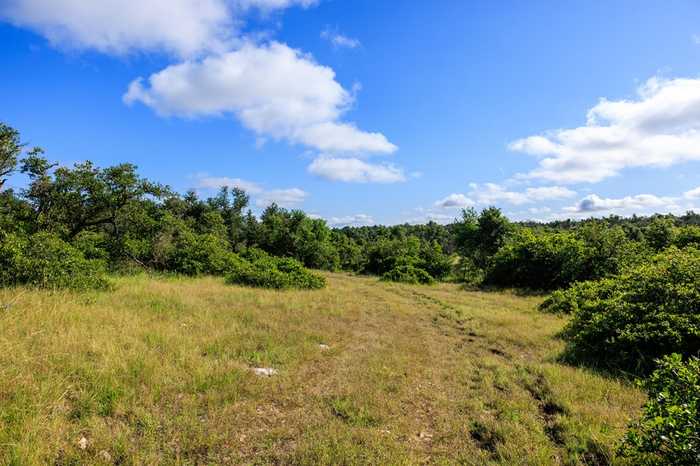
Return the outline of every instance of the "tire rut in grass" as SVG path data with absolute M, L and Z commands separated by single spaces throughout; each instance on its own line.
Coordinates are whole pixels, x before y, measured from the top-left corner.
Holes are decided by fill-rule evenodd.
M 550 441 L 558 447 L 565 447 L 565 429 L 559 418 L 568 414 L 568 410 L 562 405 L 553 399 L 553 394 L 545 377 L 541 374 L 537 374 L 531 382 L 524 384 L 524 388 L 537 403 L 538 408 L 540 415 L 543 420 L 543 429 L 545 434 Z

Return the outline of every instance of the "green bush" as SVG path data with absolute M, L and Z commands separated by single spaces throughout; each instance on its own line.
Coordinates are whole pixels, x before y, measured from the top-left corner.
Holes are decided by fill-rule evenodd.
M 86 259 L 80 251 L 51 233 L 38 233 L 25 238 L 15 235 L 5 235 L 0 243 L 0 286 L 26 285 L 49 289 L 59 289 L 64 288 L 80 290 L 109 288 L 109 283 L 106 278 L 104 263 L 98 260 Z
M 576 278 L 580 280 L 593 280 L 616 275 L 620 273 L 631 266 L 635 266 L 645 261 L 653 252 L 644 242 L 630 240 L 622 226 L 611 226 L 597 222 L 582 225 L 575 230 L 575 236 L 583 241 L 586 247 L 586 254 L 585 265 L 580 276 Z
M 681 248 L 689 246 L 693 246 L 700 249 L 700 227 L 696 226 L 686 226 L 678 229 L 676 234 L 674 237 L 674 243 L 677 247 Z
M 563 331 L 563 336 L 568 342 L 566 354 L 568 358 L 612 369 L 619 369 L 641 374 L 648 373 L 653 367 L 653 361 L 668 354 L 679 353 L 686 357 L 700 353 L 700 251 L 693 248 L 679 249 L 672 247 L 654 257 L 647 263 L 631 269 L 615 278 L 578 286 L 572 290 L 556 295 L 545 307 L 551 310 L 573 311 L 573 318 Z
M 581 278 L 586 267 L 586 247 L 584 242 L 569 233 L 546 233 L 536 234 L 528 229 L 523 229 L 511 240 L 496 252 L 490 261 L 490 265 L 487 269 L 484 282 L 489 285 L 538 289 L 554 289 L 564 287 Z
M 431 283 L 445 278 L 451 272 L 453 267 L 450 256 L 444 253 L 441 246 L 435 241 L 430 242 L 412 236 L 389 239 L 385 237 L 378 240 L 368 248 L 367 261 L 364 272 L 381 276 L 387 280 L 402 281 L 409 279 L 408 283 L 426 283 L 427 277 L 422 276 L 427 274 Z M 403 277 L 404 273 L 408 273 L 408 277 Z M 399 280 L 394 280 L 390 277 L 397 277 Z
M 167 219 L 165 229 L 159 236 L 154 247 L 154 261 L 157 267 L 164 270 L 191 276 L 196 276 L 204 274 L 221 275 L 228 271 L 231 267 L 240 261 L 239 257 L 230 250 L 228 242 L 224 237 L 211 233 L 197 234 L 181 221 L 174 219 Z
M 680 354 L 672 354 L 660 360 L 658 367 L 642 385 L 648 391 L 649 399 L 644 407 L 641 419 L 632 425 L 620 450 L 622 456 L 632 458 L 633 464 L 646 465 L 693 466 L 700 464 L 700 359 L 692 358 L 684 363 Z
M 290 258 L 279 258 L 260 254 L 256 252 L 253 261 L 244 260 L 238 261 L 230 267 L 226 277 L 226 282 L 230 284 L 238 284 L 261 288 L 284 289 L 319 289 L 325 287 L 326 281 L 324 277 L 308 270 L 297 260 Z
M 675 238 L 674 222 L 672 218 L 661 216 L 655 216 L 644 230 L 644 236 L 648 245 L 656 251 L 660 251 L 670 246 L 674 242 Z
M 541 303 L 539 307 L 541 311 L 557 314 L 573 314 L 583 307 L 589 305 L 597 300 L 606 299 L 610 298 L 617 290 L 616 285 L 618 283 L 615 279 L 609 278 L 596 281 L 587 281 L 574 283 L 572 286 L 564 290 L 555 290 Z
M 105 234 L 88 231 L 84 231 L 75 236 L 71 244 L 77 249 L 88 259 L 96 259 L 106 261 L 108 261 L 110 257 L 107 245 L 107 239 Z
M 443 249 L 437 241 L 433 241 L 431 242 L 423 242 L 421 246 L 421 250 L 419 255 L 420 259 L 418 266 L 421 269 L 425 270 L 429 275 L 437 280 L 443 280 L 453 271 L 453 265 L 451 257 L 443 252 Z
M 399 265 L 382 275 L 382 280 L 389 281 L 413 284 L 434 284 L 435 280 L 429 273 L 422 269 L 409 264 L 405 265 Z

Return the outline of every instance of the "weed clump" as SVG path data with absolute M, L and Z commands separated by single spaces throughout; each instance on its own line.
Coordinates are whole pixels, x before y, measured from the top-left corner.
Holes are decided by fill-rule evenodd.
M 345 397 L 336 398 L 331 401 L 331 411 L 333 415 L 347 424 L 358 427 L 374 427 L 380 424 L 379 419 L 375 416 L 365 407 L 360 405 L 353 400 Z

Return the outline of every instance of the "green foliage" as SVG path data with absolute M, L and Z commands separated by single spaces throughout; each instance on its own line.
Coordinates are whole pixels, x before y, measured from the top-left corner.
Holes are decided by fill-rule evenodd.
M 398 265 L 382 275 L 382 280 L 389 281 L 413 284 L 434 284 L 435 282 L 434 278 L 426 271 L 411 264 L 406 264 L 404 265 Z
M 576 280 L 592 280 L 616 275 L 631 266 L 639 264 L 648 258 L 651 253 L 646 245 L 641 241 L 634 241 L 629 239 L 624 229 L 620 226 L 611 226 L 598 222 L 589 222 L 574 230 L 575 236 L 583 241 L 586 247 L 586 253 L 585 265 L 581 275 Z
M 128 163 L 102 169 L 97 168 L 90 161 L 77 164 L 72 168 L 64 167 L 55 167 L 43 158 L 40 151 L 31 155 L 24 160 L 22 171 L 30 177 L 30 184 L 25 195 L 38 214 L 37 219 L 38 228 L 55 232 L 68 239 L 72 239 L 83 230 L 100 226 L 110 230 L 114 236 L 119 237 L 118 220 L 121 213 L 129 204 L 143 201 L 147 195 L 160 195 L 164 189 L 139 177 L 136 172 L 136 167 Z
M 241 259 L 229 249 L 226 239 L 211 233 L 198 234 L 192 231 L 183 221 L 172 218 L 165 220 L 166 227 L 157 240 L 154 249 L 154 260 L 158 267 L 164 270 L 194 276 L 205 274 L 221 275 L 240 263 Z
M 419 267 L 426 271 L 429 275 L 437 280 L 443 280 L 450 274 L 453 268 L 452 259 L 448 255 L 444 253 L 442 248 L 437 241 L 427 242 L 421 242 L 421 248 L 419 254 Z
M 575 283 L 569 288 L 562 290 L 556 290 L 549 295 L 540 305 L 540 310 L 547 312 L 558 314 L 573 314 L 577 312 L 582 308 L 597 300 L 601 300 L 610 299 L 617 290 L 617 280 L 609 278 L 596 281 L 587 281 Z
M 443 252 L 441 247 L 436 241 L 430 242 L 424 241 L 412 236 L 389 239 L 384 237 L 379 239 L 368 247 L 367 262 L 364 271 L 371 274 L 380 275 L 385 280 L 391 280 L 412 283 L 432 283 L 437 279 L 444 279 L 452 270 L 451 258 Z
M 338 255 L 339 267 L 343 270 L 355 272 L 362 272 L 367 265 L 368 258 L 367 257 L 366 248 L 361 247 L 354 239 L 339 231 L 334 231 L 332 235 L 332 241 Z
M 263 212 L 257 231 L 258 238 L 256 242 L 257 246 L 270 254 L 277 256 L 290 256 L 302 262 L 305 266 L 318 269 L 333 270 L 337 269 L 339 265 L 339 258 L 338 253 L 331 240 L 331 231 L 323 220 L 310 218 L 300 211 L 296 210 L 289 211 L 272 204 Z
M 582 276 L 586 266 L 586 247 L 584 242 L 570 233 L 551 233 L 535 234 L 531 229 L 522 229 L 504 246 L 495 253 L 487 270 L 484 282 L 489 285 L 522 287 L 536 289 L 554 289 L 566 286 Z
M 1 191 L 8 176 L 16 169 L 17 159 L 21 151 L 22 146 L 19 137 L 19 133 L 14 129 L 0 122 L 0 189 Z
M 104 265 L 102 261 L 86 259 L 80 251 L 53 234 L 43 232 L 35 234 L 25 238 L 12 234 L 3 236 L 0 241 L 0 286 L 28 285 L 48 289 L 57 289 L 66 288 L 78 290 L 97 289 L 108 289 L 109 284 L 105 277 Z
M 457 247 L 462 256 L 470 258 L 473 264 L 482 269 L 487 267 L 491 258 L 505 243 L 513 228 L 508 220 L 499 209 L 492 207 L 485 209 L 478 215 L 474 209 L 465 209 L 462 214 L 462 220 L 456 224 L 456 230 L 455 234 Z
M 409 264 L 414 265 L 420 262 L 420 239 L 413 237 L 389 238 L 383 237 L 368 246 L 368 261 L 364 272 L 376 275 L 382 275 L 400 265 L 405 265 Z
M 284 289 L 319 289 L 325 287 L 326 281 L 324 277 L 308 270 L 297 260 L 290 258 L 279 258 L 256 252 L 248 253 L 248 260 L 241 260 L 232 264 L 226 275 L 226 282 L 230 284 L 238 284 L 261 288 Z
M 641 385 L 648 391 L 649 400 L 644 407 L 643 414 L 640 420 L 631 426 L 620 452 L 624 456 L 630 458 L 634 464 L 645 465 L 693 466 L 700 463 L 700 358 L 690 358 L 685 364 L 679 354 L 672 354 L 660 360 L 657 369 Z
M 700 227 L 696 226 L 685 226 L 677 229 L 675 234 L 673 244 L 679 248 L 683 248 L 689 246 L 693 246 L 700 249 Z
M 88 259 L 97 259 L 105 262 L 109 260 L 108 239 L 105 234 L 92 231 L 84 231 L 75 236 L 71 244 L 77 249 Z
M 652 370 L 654 360 L 670 353 L 678 353 L 687 357 L 700 352 L 700 250 L 692 248 L 680 249 L 670 248 L 652 258 L 649 262 L 626 271 L 618 277 L 575 287 L 573 291 L 558 294 L 546 307 L 552 310 L 573 311 L 573 318 L 562 334 L 568 342 L 567 355 L 569 359 L 586 362 L 611 369 L 618 369 L 643 374 Z
M 534 231 L 528 228 L 521 228 L 494 254 L 486 271 L 484 282 L 491 285 L 550 290 L 566 287 L 577 281 L 590 280 L 613 276 L 632 266 L 644 261 L 649 255 L 647 247 L 642 243 L 629 240 L 621 227 L 607 227 L 599 223 L 589 223 L 569 232 Z
M 661 251 L 669 246 L 673 243 L 675 234 L 674 228 L 674 223 L 672 219 L 667 217 L 658 216 L 653 218 L 644 231 L 644 236 L 650 247 L 657 251 Z
M 342 421 L 353 426 L 362 427 L 375 427 L 380 424 L 380 420 L 375 416 L 371 412 L 368 408 L 347 397 L 339 397 L 330 400 L 331 413 L 336 417 Z

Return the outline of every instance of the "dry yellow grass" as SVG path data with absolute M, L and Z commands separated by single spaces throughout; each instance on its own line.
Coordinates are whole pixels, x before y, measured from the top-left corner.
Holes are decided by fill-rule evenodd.
M 539 298 L 503 293 L 468 292 L 449 284 L 427 287 L 381 283 L 375 279 L 328 274 L 329 285 L 324 291 L 280 292 L 232 287 L 215 278 L 189 279 L 142 277 L 119 278 L 115 292 L 88 294 L 52 293 L 18 289 L 0 291 L 0 303 L 13 303 L 8 310 L 0 311 L 0 461 L 4 464 L 460 464 L 602 464 L 615 461 L 611 455 L 629 419 L 636 417 L 644 396 L 632 386 L 555 362 L 563 344 L 554 337 L 565 321 L 536 311 Z M 250 371 L 253 366 L 279 369 L 277 376 L 260 378 Z

